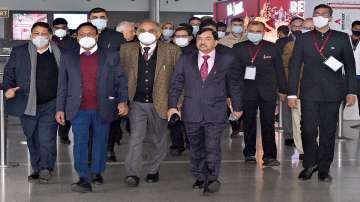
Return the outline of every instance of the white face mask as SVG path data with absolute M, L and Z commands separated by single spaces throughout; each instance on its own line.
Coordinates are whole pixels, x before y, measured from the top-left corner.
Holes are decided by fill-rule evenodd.
M 247 38 L 250 39 L 248 40 L 255 44 L 259 43 L 263 38 L 263 35 L 260 33 L 256 33 L 248 32 L 247 34 Z
M 67 33 L 66 30 L 62 29 L 58 29 L 56 30 L 55 30 L 54 34 L 56 34 L 54 35 L 58 37 L 61 38 L 65 37 Z
M 302 29 L 302 33 L 304 34 L 313 30 L 308 29 Z
M 96 44 L 96 40 L 94 38 L 86 36 L 86 37 L 81 38 L 79 41 L 80 46 L 83 48 L 88 49 L 94 47 Z
M 180 47 L 185 47 L 189 45 L 189 41 L 188 38 L 182 37 L 177 37 L 179 38 L 175 38 L 175 44 Z
M 156 40 L 156 36 L 154 34 L 147 32 L 142 32 L 144 33 L 140 33 L 138 37 L 139 41 L 144 45 L 149 45 L 153 44 Z
M 44 47 L 49 44 L 49 39 L 47 37 L 43 36 L 38 36 L 34 38 L 32 38 L 32 42 L 37 48 L 41 48 Z
M 218 32 L 218 37 L 219 39 L 224 38 L 226 33 L 222 31 L 218 31 L 217 34 Z
M 91 22 L 94 26 L 96 26 L 98 30 L 102 30 L 106 28 L 107 26 L 107 20 L 105 19 L 95 18 L 97 19 L 92 19 Z
M 322 28 L 328 25 L 329 23 L 329 19 L 322 16 L 316 16 L 318 17 L 313 17 L 314 26 L 320 29 L 321 28 Z
M 199 30 L 199 26 L 192 26 L 193 28 L 193 35 L 196 35 L 197 34 Z
M 162 33 L 164 38 L 167 39 L 171 38 L 173 36 L 174 30 L 170 29 L 164 29 Z

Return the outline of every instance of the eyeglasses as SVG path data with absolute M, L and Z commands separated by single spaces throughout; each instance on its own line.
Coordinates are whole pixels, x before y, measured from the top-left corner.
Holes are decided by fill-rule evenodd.
M 330 13 L 315 13 L 314 12 L 313 17 L 323 16 L 321 17 L 326 17 L 326 18 L 330 17 Z
M 86 37 L 90 37 L 95 38 L 96 36 L 96 34 L 90 33 L 79 33 L 76 35 L 80 38 Z
M 197 41 L 201 41 L 210 42 L 214 40 L 214 38 L 210 37 L 203 37 L 205 38 L 201 37 L 197 37 L 197 39 L 196 37 Z

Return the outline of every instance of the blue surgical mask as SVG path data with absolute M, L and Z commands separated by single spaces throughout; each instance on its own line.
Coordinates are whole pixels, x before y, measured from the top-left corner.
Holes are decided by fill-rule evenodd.
M 232 28 L 232 32 L 238 34 L 243 32 L 243 27 L 241 26 L 233 26 Z
M 309 29 L 302 29 L 301 33 L 302 31 L 302 34 L 304 34 L 308 32 L 313 31 Z
M 92 19 L 91 22 L 94 26 L 96 26 L 98 30 L 102 30 L 106 28 L 107 26 L 107 20 L 105 19 L 95 18 L 97 19 Z
M 162 33 L 164 38 L 167 39 L 171 38 L 173 35 L 174 31 L 171 29 L 164 29 Z
M 247 34 L 247 38 L 250 39 L 248 40 L 255 44 L 257 44 L 263 39 L 263 35 L 262 33 L 258 33 L 248 32 Z

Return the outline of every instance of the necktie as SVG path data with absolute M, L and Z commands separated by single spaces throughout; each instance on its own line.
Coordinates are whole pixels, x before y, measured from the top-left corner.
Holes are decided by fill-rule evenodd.
M 205 60 L 204 61 L 202 65 L 201 64 L 200 72 L 202 80 L 205 81 L 207 79 L 208 75 L 208 64 L 207 60 L 211 57 L 207 55 L 205 55 L 201 57 Z
M 143 49 L 144 51 L 143 56 L 145 61 L 148 61 L 149 57 L 149 53 L 150 47 L 144 47 Z
M 86 56 L 90 56 L 91 54 L 91 52 L 90 51 L 86 51 L 82 53 Z

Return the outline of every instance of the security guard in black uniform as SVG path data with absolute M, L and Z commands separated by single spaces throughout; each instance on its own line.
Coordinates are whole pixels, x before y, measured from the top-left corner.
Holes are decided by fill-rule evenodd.
M 243 117 L 244 125 L 244 133 L 245 147 L 244 152 L 246 163 L 256 163 L 255 153 L 256 149 L 257 109 L 260 108 L 261 129 L 262 135 L 262 143 L 264 152 L 263 159 L 263 166 L 277 166 L 280 164 L 277 160 L 277 151 L 275 141 L 275 112 L 277 95 L 279 94 L 283 101 L 286 97 L 287 87 L 280 50 L 271 42 L 263 40 L 265 30 L 265 26 L 262 22 L 256 21 L 251 21 L 248 26 L 248 32 L 247 36 L 248 40 L 237 44 L 233 48 L 236 56 L 240 61 L 241 66 L 243 70 L 244 82 L 243 103 L 244 113 Z

